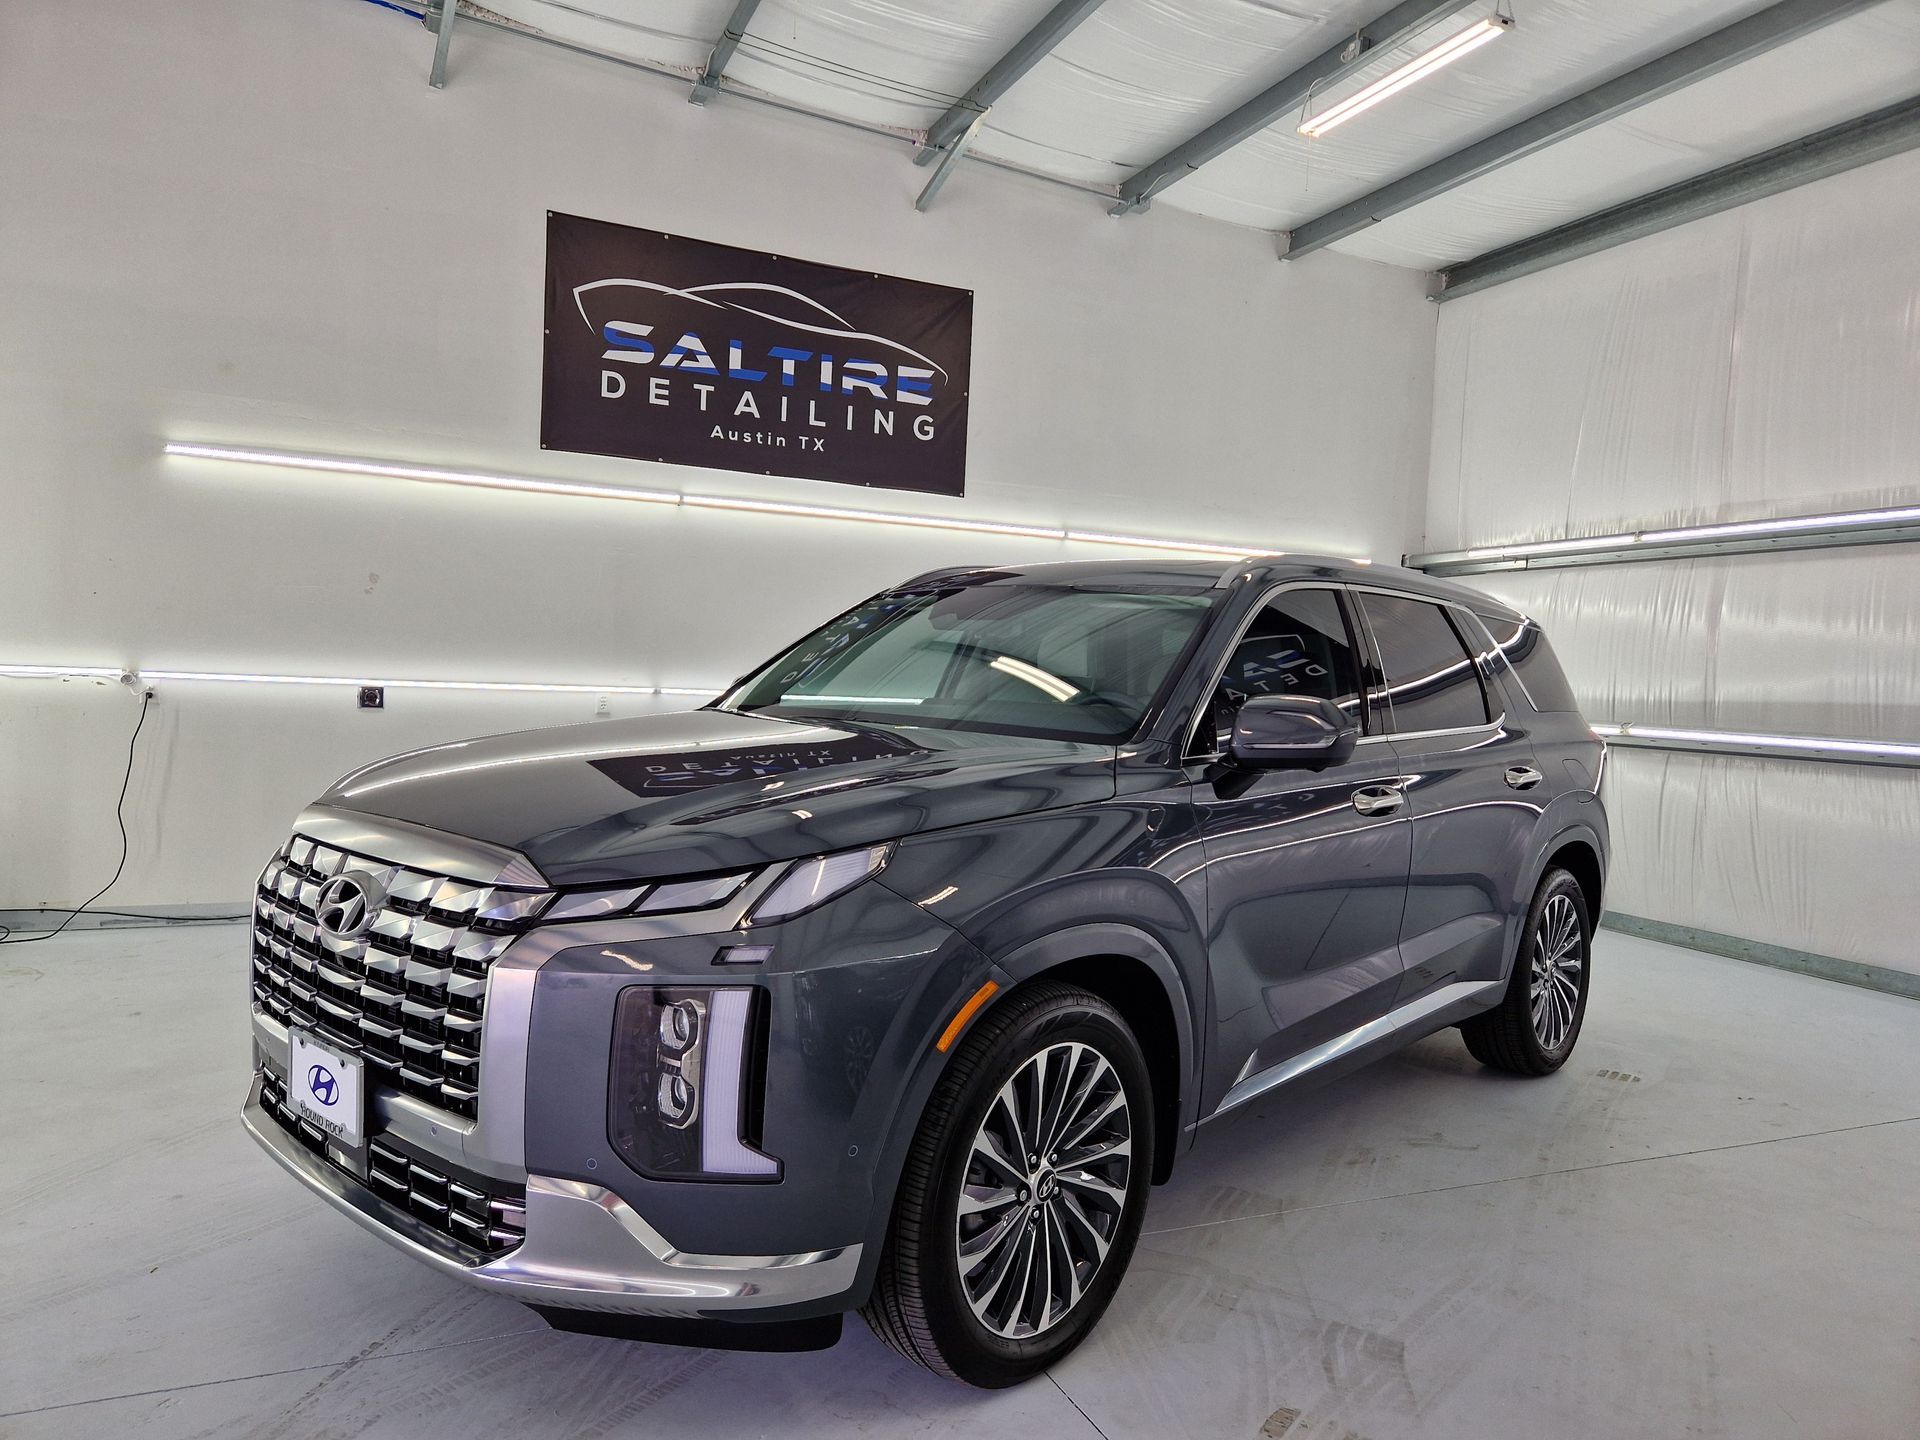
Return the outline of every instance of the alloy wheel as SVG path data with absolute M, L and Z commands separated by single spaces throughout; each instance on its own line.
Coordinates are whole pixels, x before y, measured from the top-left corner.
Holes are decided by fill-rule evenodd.
M 1106 1259 L 1122 1220 L 1132 1163 L 1132 1126 L 1124 1085 L 1106 1057 L 1087 1043 L 1066 1042 L 1047 1046 L 1028 1058 L 996 1093 L 973 1140 L 961 1184 L 954 1241 L 962 1288 L 977 1320 L 1002 1339 L 1029 1339 L 1059 1324 L 1079 1302 Z
M 1566 894 L 1554 894 L 1548 899 L 1532 936 L 1530 986 L 1531 1013 L 1535 1036 L 1545 1051 L 1557 1051 L 1570 1034 L 1578 1008 L 1585 959 L 1583 938 L 1575 905 Z

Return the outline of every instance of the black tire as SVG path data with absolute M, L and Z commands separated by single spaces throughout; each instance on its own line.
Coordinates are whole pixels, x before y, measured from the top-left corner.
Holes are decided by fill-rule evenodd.
M 1139 1235 L 1151 1175 L 1154 1138 L 1150 1079 L 1136 1039 L 1119 1014 L 1099 997 L 1065 984 L 1045 982 L 1016 991 L 974 1023 L 935 1088 L 907 1157 L 872 1297 L 860 1312 L 877 1335 L 900 1354 L 935 1373 L 983 1388 L 1003 1388 L 1032 1377 L 1072 1351 L 1103 1314 L 1125 1272 Z M 962 1280 L 960 1203 L 963 1185 L 983 1175 L 976 1143 L 992 1113 L 997 1128 L 1012 1116 L 998 1103 L 1003 1087 L 1043 1084 L 1056 1066 L 1066 1066 L 1068 1089 L 1080 1073 L 1107 1099 L 1124 1095 L 1124 1129 L 1130 1145 L 1123 1183 L 1113 1156 L 1072 1168 L 1073 1146 L 1061 1145 L 1060 1178 L 1049 1168 L 1017 1204 L 1007 1203 L 966 1220 L 1006 1236 L 1007 1274 L 1042 1244 L 1088 1248 L 1100 1226 L 1112 1224 L 1103 1255 L 1082 1279 L 1077 1263 L 1055 1271 L 1052 1259 L 1073 1254 L 1068 1248 L 1047 1248 L 1047 1281 L 1077 1291 L 1057 1316 L 1027 1336 L 1003 1336 L 975 1311 Z M 1114 1143 L 1121 1122 L 1109 1119 L 1077 1146 L 1082 1155 Z M 1121 1198 L 1103 1197 L 1081 1187 L 1091 1178 L 1103 1179 Z M 1096 1222 L 1085 1232 L 1066 1214 L 1069 1203 Z M 1067 1045 L 1093 1051 L 1108 1069 L 1099 1067 Z M 1063 1123 L 1057 1133 L 1070 1139 L 1075 1126 Z M 1053 1302 L 1037 1301 L 1043 1322 Z
M 1470 1054 L 1485 1066 L 1517 1074 L 1540 1077 L 1558 1070 L 1568 1059 L 1580 1034 L 1590 986 L 1592 926 L 1585 895 L 1574 875 L 1555 867 L 1543 876 L 1530 907 L 1506 991 L 1497 1007 L 1458 1026 Z M 1555 922 L 1566 914 L 1570 906 L 1578 967 L 1573 997 L 1545 1023 L 1537 1023 L 1534 988 L 1538 961 L 1553 954 L 1555 936 L 1564 928 Z

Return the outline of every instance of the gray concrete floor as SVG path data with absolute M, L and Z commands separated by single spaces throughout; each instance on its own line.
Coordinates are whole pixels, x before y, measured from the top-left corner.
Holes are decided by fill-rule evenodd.
M 1449 1031 L 1363 1073 L 1209 1127 L 1172 1185 L 1156 1193 L 1133 1270 L 1095 1336 L 1049 1378 L 990 1395 L 934 1380 L 896 1360 L 855 1321 L 830 1353 L 764 1356 L 659 1348 L 555 1334 L 515 1304 L 476 1293 L 403 1260 L 310 1197 L 254 1150 L 235 1118 L 247 1067 L 240 930 L 226 927 L 81 933 L 0 953 L 0 1436 L 303 1437 L 875 1436 L 1232 1437 L 1502 1440 L 1506 1437 L 1773 1437 L 1914 1440 L 1920 1429 L 1920 1005 L 1605 933 L 1585 1033 L 1574 1062 L 1556 1078 L 1523 1082 L 1480 1070 Z

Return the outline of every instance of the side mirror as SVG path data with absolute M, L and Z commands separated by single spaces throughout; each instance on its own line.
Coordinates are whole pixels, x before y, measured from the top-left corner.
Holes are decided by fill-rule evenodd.
M 1351 755 L 1360 733 L 1356 721 L 1328 699 L 1297 695 L 1254 696 L 1243 703 L 1234 718 L 1228 753 L 1233 762 L 1244 767 L 1294 767 L 1318 769 L 1344 763 Z

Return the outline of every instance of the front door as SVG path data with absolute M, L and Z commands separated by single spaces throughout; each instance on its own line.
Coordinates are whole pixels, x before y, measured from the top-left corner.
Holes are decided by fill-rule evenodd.
M 1216 1034 L 1210 1050 L 1202 1113 L 1210 1111 L 1233 1086 L 1316 1045 L 1359 1027 L 1389 1009 L 1402 979 L 1397 940 L 1411 855 L 1411 826 L 1400 790 L 1401 761 L 1378 733 L 1365 735 L 1349 763 L 1319 772 L 1297 768 L 1246 769 L 1223 763 L 1224 738 L 1237 705 L 1254 695 L 1291 694 L 1326 697 L 1376 731 L 1363 688 L 1361 653 L 1345 600 L 1329 586 L 1292 586 L 1280 589 L 1255 613 L 1230 654 L 1192 752 L 1192 791 L 1201 826 Z

